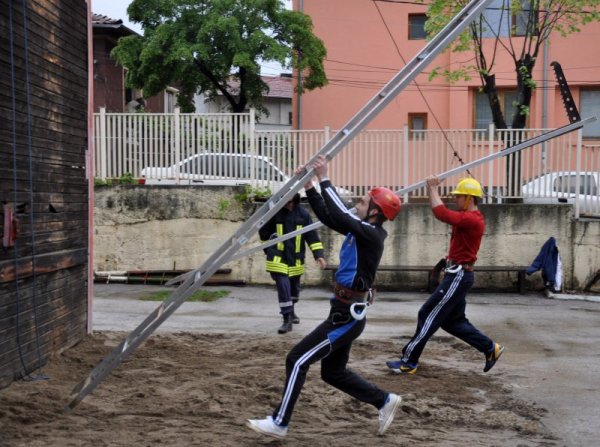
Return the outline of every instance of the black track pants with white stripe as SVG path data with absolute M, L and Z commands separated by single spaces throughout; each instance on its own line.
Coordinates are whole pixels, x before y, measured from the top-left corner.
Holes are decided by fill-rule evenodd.
M 383 406 L 388 393 L 367 381 L 346 367 L 348 361 L 352 343 L 362 332 L 366 323 L 366 318 L 360 321 L 352 320 L 346 308 L 343 314 L 338 314 L 338 321 L 349 321 L 343 324 L 333 324 L 330 317 L 309 334 L 290 351 L 286 359 L 286 381 L 281 402 L 273 413 L 273 418 L 276 423 L 283 426 L 288 426 L 294 407 L 306 378 L 310 365 L 321 360 L 321 377 L 327 383 L 361 401 L 372 405 L 379 409 Z M 337 310 L 332 307 L 332 313 Z
M 466 302 L 465 297 L 474 282 L 474 273 L 462 270 L 455 274 L 447 273 L 439 286 L 419 310 L 417 328 L 415 334 L 408 344 L 404 347 L 402 360 L 411 365 L 417 366 L 421 354 L 428 340 L 440 327 L 452 335 L 464 341 L 486 355 L 494 347 L 491 339 L 481 332 L 469 322 L 465 315 Z

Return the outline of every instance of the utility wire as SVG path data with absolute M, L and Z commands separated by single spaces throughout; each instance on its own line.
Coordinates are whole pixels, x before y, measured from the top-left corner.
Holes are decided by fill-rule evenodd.
M 435 113 L 427 100 L 418 83 L 413 78 L 412 82 L 416 87 L 422 98 L 427 108 L 430 112 L 442 134 L 444 138 L 449 145 L 453 152 L 454 157 L 462 164 L 466 164 L 465 163 L 460 155 L 456 150 L 454 146 L 450 140 L 447 134 L 442 127 Z M 379 7 L 377 1 L 373 1 L 374 4 L 388 34 L 394 46 L 404 65 L 406 65 L 406 61 L 402 55 L 400 50 Z M 468 169 L 466 171 L 472 178 L 473 176 Z

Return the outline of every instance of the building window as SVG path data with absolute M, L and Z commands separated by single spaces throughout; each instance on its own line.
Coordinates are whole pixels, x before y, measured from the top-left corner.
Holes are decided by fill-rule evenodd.
M 427 113 L 408 113 L 408 119 L 409 139 L 418 138 L 423 136 L 423 132 L 427 127 Z
M 580 95 L 580 112 L 582 116 L 600 116 L 600 89 L 589 90 L 581 90 Z M 585 138 L 600 138 L 600 121 L 595 121 L 584 126 L 582 130 L 582 136 Z
M 409 34 L 408 36 L 409 40 L 421 40 L 426 38 L 425 23 L 427 19 L 426 14 L 409 14 L 408 19 L 408 26 Z
M 534 30 L 537 23 L 537 15 L 533 9 L 532 0 L 519 0 L 522 9 L 515 14 L 511 14 L 510 7 L 510 2 L 506 0 L 493 0 L 482 15 L 482 19 L 481 23 L 482 29 L 482 36 L 490 38 L 499 37 L 518 36 L 522 36 L 526 35 L 528 29 Z
M 534 34 L 537 27 L 537 11 L 533 7 L 531 0 L 520 0 L 521 10 L 515 14 L 512 15 L 512 36 L 524 36 L 528 34 Z
M 480 129 L 487 130 L 490 123 L 493 123 L 492 113 L 487 95 L 482 92 L 475 92 L 475 99 L 474 124 L 474 129 Z M 514 104 L 517 98 L 517 91 L 498 90 L 498 95 L 501 107 L 507 126 L 509 127 L 517 110 Z

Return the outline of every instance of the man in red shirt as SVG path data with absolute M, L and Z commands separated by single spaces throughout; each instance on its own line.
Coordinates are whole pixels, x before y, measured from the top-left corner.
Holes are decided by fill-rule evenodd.
M 504 346 L 494 342 L 470 323 L 465 315 L 466 302 L 465 297 L 474 282 L 474 266 L 485 227 L 484 219 L 477 206 L 478 200 L 483 197 L 483 191 L 480 184 L 475 179 L 467 178 L 460 181 L 453 193 L 458 211 L 449 210 L 443 203 L 439 195 L 438 188 L 440 181 L 436 176 L 427 177 L 427 185 L 431 208 L 435 217 L 442 222 L 452 225 L 452 232 L 444 279 L 419 311 L 416 333 L 402 351 L 402 359 L 385 362 L 393 372 L 400 374 L 413 374 L 417 372 L 419 358 L 429 338 L 440 328 L 469 344 L 484 354 L 486 358 L 484 372 L 489 371 L 504 352 Z

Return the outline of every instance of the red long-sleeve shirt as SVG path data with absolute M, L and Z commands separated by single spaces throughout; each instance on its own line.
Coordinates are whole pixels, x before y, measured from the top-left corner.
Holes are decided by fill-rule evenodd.
M 472 211 L 454 211 L 449 209 L 444 205 L 439 205 L 432 210 L 436 218 L 441 221 L 453 225 L 448 258 L 456 263 L 463 264 L 474 263 L 477 259 L 477 255 L 485 228 L 485 224 L 483 216 L 478 210 Z

